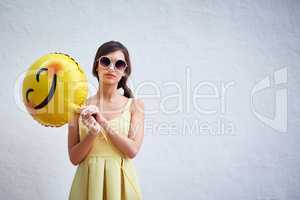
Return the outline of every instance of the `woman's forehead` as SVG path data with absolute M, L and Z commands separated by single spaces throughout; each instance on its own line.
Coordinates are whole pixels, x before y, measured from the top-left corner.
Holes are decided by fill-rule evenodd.
M 125 59 L 123 52 L 119 50 L 112 52 L 106 55 L 107 56 L 111 58 L 112 59 Z

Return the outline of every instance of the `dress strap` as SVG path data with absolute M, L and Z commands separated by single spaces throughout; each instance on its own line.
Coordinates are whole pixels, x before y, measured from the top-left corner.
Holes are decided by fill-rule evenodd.
M 125 106 L 124 111 L 129 110 L 130 106 L 132 102 L 132 98 L 129 98 Z

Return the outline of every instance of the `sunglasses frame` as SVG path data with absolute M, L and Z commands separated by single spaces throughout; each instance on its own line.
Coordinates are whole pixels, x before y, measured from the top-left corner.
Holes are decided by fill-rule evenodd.
M 121 59 L 119 59 L 114 62 L 113 62 L 111 58 L 107 56 L 101 56 L 97 59 L 97 63 L 102 67 L 105 69 L 107 69 L 111 68 L 111 66 L 116 70 L 121 71 L 125 71 L 125 70 L 128 66 L 126 61 Z M 102 57 L 103 59 L 103 57 L 107 58 L 111 61 L 110 62 L 109 66 L 107 66 L 103 65 L 100 61 Z M 115 66 L 116 62 L 117 62 L 119 61 L 123 61 L 125 63 L 125 67 L 121 69 L 119 69 Z

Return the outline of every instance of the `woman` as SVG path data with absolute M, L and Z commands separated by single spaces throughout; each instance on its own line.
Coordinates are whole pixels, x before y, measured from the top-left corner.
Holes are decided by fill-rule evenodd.
M 142 143 L 144 135 L 144 102 L 140 99 L 134 99 L 131 91 L 127 85 L 127 80 L 132 71 L 128 50 L 120 42 L 114 41 L 110 41 L 101 45 L 98 50 L 95 57 L 93 67 L 93 74 L 98 80 L 99 86 L 96 94 L 88 98 L 79 115 L 74 113 L 68 125 L 68 147 L 70 160 L 74 165 L 78 165 L 72 184 L 69 196 L 69 200 L 99 200 L 103 199 L 112 200 L 129 200 L 142 199 L 139 182 L 133 162 L 131 161 L 138 153 Z M 123 96 L 118 93 L 118 88 L 123 88 L 124 92 Z

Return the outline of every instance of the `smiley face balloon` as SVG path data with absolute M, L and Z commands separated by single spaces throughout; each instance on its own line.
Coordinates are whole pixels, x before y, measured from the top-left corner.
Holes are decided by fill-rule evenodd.
M 67 123 L 71 113 L 75 111 L 78 112 L 80 106 L 84 104 L 88 94 L 88 88 L 87 79 L 84 71 L 78 63 L 73 58 L 66 54 L 60 53 L 50 53 L 39 58 L 32 64 L 26 73 L 23 81 L 22 94 L 24 103 L 27 110 L 36 121 L 45 126 L 55 127 L 59 127 Z

